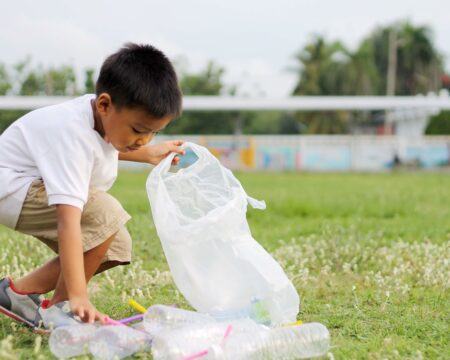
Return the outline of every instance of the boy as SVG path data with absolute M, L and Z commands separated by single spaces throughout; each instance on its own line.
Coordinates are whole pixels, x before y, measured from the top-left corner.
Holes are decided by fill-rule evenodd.
M 88 299 L 87 283 L 93 275 L 119 265 L 128 264 L 131 260 L 131 237 L 124 226 L 130 217 L 115 198 L 107 193 L 117 176 L 118 159 L 157 164 L 171 152 L 183 154 L 181 141 L 174 141 L 152 146 L 144 146 L 181 113 L 182 96 L 173 66 L 163 53 L 151 46 L 130 43 L 106 59 L 101 68 L 94 95 L 86 95 L 64 103 L 35 110 L 16 121 L 0 137 L 0 223 L 25 234 L 33 235 L 60 255 L 20 279 L 5 278 L 0 280 L 0 311 L 31 326 L 58 326 L 75 322 L 74 314 L 85 322 L 106 321 L 106 316 L 97 311 Z M 52 298 L 41 302 L 39 295 L 55 290 Z M 174 165 L 180 160 L 176 156 Z

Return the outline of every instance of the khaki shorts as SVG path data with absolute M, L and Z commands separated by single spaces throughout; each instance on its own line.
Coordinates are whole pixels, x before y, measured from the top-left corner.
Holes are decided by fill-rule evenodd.
M 131 218 L 116 199 L 106 192 L 91 188 L 89 194 L 88 200 L 84 207 L 81 218 L 81 227 L 83 250 L 85 252 L 99 245 L 115 234 L 114 238 L 102 262 L 111 261 L 117 261 L 125 264 L 130 263 L 132 242 L 130 235 L 125 226 L 126 222 Z M 15 230 L 35 237 L 44 243 L 58 254 L 58 244 L 57 225 L 56 206 L 48 206 L 47 194 L 42 180 L 35 180 L 30 187 L 25 200 Z

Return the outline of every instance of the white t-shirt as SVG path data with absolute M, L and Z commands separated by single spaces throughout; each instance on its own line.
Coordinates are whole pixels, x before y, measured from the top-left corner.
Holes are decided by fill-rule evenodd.
M 104 191 L 109 190 L 117 177 L 118 159 L 118 151 L 94 130 L 94 118 L 90 101 L 96 96 L 90 94 L 56 105 L 46 107 L 30 112 L 13 123 L 0 137 L 0 224 L 15 228 L 24 201 L 30 185 L 35 179 L 43 179 L 47 194 L 49 205 L 64 204 L 75 206 L 83 210 L 83 206 L 87 202 L 89 187 L 95 187 Z

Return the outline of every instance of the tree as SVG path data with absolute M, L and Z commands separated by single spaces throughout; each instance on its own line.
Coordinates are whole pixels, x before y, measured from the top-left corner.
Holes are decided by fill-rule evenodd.
M 33 67 L 31 63 L 31 58 L 28 57 L 23 60 L 13 65 L 10 73 L 3 64 L 0 64 L 0 95 L 4 95 L 8 93 L 26 96 L 39 95 L 67 95 L 72 96 L 77 93 L 76 86 L 76 78 L 74 69 L 70 66 L 65 65 L 58 67 L 52 67 L 45 69 L 40 65 Z M 27 112 L 27 110 L 4 110 L 0 112 L 0 133 L 8 127 L 13 122 Z
M 349 53 L 345 47 L 339 42 L 328 42 L 321 36 L 315 36 L 296 56 L 298 63 L 299 80 L 293 92 L 293 95 L 332 95 L 343 94 L 349 77 L 348 72 Z M 307 133 L 342 133 L 347 132 L 349 116 L 347 112 L 299 112 L 294 115 L 299 123 L 298 128 L 304 128 Z
M 436 115 L 431 118 L 425 132 L 428 135 L 450 135 L 450 111 L 441 111 L 440 113 Z
M 77 94 L 76 77 L 75 72 L 72 66 L 64 65 L 58 67 L 52 67 L 46 70 L 43 75 L 44 79 L 45 87 L 45 95 L 65 96 L 73 96 Z
M 184 74 L 181 79 L 180 84 L 182 90 L 185 95 L 219 95 L 222 91 L 224 89 L 224 85 L 222 81 L 222 78 L 225 72 L 224 68 L 210 61 L 204 70 L 196 74 Z
M 164 132 L 168 134 L 225 134 L 233 132 L 233 119 L 237 116 L 236 112 L 198 111 L 190 111 L 184 113 L 181 117 L 172 123 Z M 219 95 L 227 91 L 223 83 L 224 68 L 211 61 L 207 64 L 205 69 L 197 73 L 189 74 L 185 72 L 181 74 L 180 85 L 184 95 L 204 95 L 206 96 Z
M 90 68 L 86 69 L 85 70 L 85 81 L 84 85 L 85 85 L 84 93 L 88 94 L 89 93 L 95 93 L 95 88 L 94 73 L 94 69 Z
M 23 96 L 41 95 L 45 95 L 45 78 L 42 69 L 38 69 L 36 70 L 31 70 L 26 76 L 26 77 L 21 84 L 19 94 Z
M 327 42 L 322 36 L 316 35 L 312 39 L 295 57 L 299 64 L 298 70 L 299 74 L 299 80 L 293 91 L 293 95 L 331 95 L 341 92 L 344 79 L 342 75 L 348 58 L 348 52 L 340 42 Z
M 394 73 L 395 79 L 395 95 L 412 95 L 439 90 L 442 84 L 443 66 L 442 56 L 435 47 L 431 30 L 425 26 L 415 26 L 406 20 L 387 26 L 377 28 L 365 38 L 354 52 L 348 50 L 339 42 L 330 42 L 319 36 L 313 37 L 295 57 L 299 65 L 296 70 L 300 77 L 292 95 L 386 95 L 390 41 L 396 41 L 390 45 L 395 52 L 397 60 Z M 309 133 L 339 133 L 348 131 L 351 121 L 363 121 L 371 117 L 371 113 L 364 112 L 356 113 L 340 112 L 324 113 L 313 112 L 296 114 L 298 121 L 306 126 Z
M 76 77 L 73 67 L 68 65 L 62 65 L 58 67 L 50 67 L 46 69 L 41 65 L 32 68 L 31 58 L 29 57 L 24 60 L 14 65 L 15 73 L 16 86 L 20 95 L 29 96 L 35 95 L 60 96 L 73 96 L 77 94 Z
M 12 87 L 10 77 L 4 64 L 0 63 L 0 96 L 5 96 Z
M 386 93 L 386 83 L 388 68 L 389 46 L 389 34 L 395 33 L 395 48 L 397 51 L 397 62 L 395 95 L 413 95 L 421 93 L 426 93 L 430 91 L 438 91 L 441 85 L 441 77 L 443 73 L 443 57 L 434 45 L 434 41 L 431 29 L 426 26 L 415 26 L 408 21 L 401 21 L 388 26 L 378 28 L 369 35 L 362 43 L 360 47 L 367 47 L 372 49 L 374 62 L 377 70 L 378 81 L 373 87 L 372 94 L 383 95 Z

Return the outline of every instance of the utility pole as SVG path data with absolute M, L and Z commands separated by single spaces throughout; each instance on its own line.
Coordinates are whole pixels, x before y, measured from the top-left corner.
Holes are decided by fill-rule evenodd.
M 396 80 L 397 66 L 397 55 L 398 41 L 396 31 L 395 29 L 391 29 L 389 33 L 389 42 L 388 59 L 387 80 L 386 95 L 391 96 L 395 95 Z
M 396 30 L 393 26 L 389 32 L 388 43 L 388 60 L 386 94 L 388 96 L 395 96 L 396 81 L 397 65 L 397 56 L 398 42 Z M 392 134 L 393 132 L 392 115 L 391 111 L 386 111 L 385 115 L 384 134 Z

